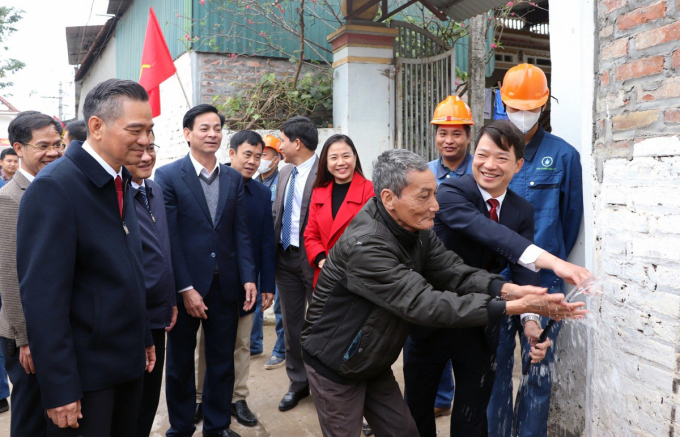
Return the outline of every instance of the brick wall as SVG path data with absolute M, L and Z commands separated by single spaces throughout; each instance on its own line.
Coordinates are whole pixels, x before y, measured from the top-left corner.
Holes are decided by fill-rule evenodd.
M 680 82 L 676 69 L 680 64 L 680 0 L 599 0 L 596 5 L 596 70 L 595 118 L 593 156 L 595 165 L 593 206 L 595 220 L 594 267 L 605 281 L 605 294 L 594 306 L 589 344 L 590 352 L 586 435 L 609 436 L 638 435 L 679 436 L 680 428 L 676 424 L 680 370 L 680 164 Z
M 211 103 L 214 96 L 230 96 L 245 88 L 256 85 L 264 75 L 275 72 L 278 79 L 294 75 L 297 65 L 286 60 L 256 57 L 241 57 L 237 56 L 233 58 L 229 55 L 224 55 L 208 53 L 198 53 L 197 73 L 199 77 L 198 87 L 199 91 L 199 98 L 198 103 Z M 315 67 L 303 66 L 303 74 L 308 71 L 312 71 Z

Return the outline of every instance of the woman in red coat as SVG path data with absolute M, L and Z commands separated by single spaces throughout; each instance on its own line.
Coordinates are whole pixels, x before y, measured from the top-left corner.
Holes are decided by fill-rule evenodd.
M 330 137 L 325 143 L 321 151 L 317 174 L 311 198 L 308 222 L 304 235 L 306 253 L 310 264 L 316 268 L 314 281 L 315 285 L 328 253 L 355 216 L 374 193 L 373 183 L 364 178 L 359 158 L 355 147 L 351 139 L 347 135 L 337 134 Z

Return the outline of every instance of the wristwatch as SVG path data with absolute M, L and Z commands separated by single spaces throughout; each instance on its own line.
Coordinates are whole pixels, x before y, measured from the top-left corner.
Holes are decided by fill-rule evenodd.
M 521 323 L 523 328 L 524 327 L 526 322 L 528 321 L 532 321 L 536 322 L 540 329 L 541 325 L 541 317 L 535 314 L 530 314 L 521 318 Z

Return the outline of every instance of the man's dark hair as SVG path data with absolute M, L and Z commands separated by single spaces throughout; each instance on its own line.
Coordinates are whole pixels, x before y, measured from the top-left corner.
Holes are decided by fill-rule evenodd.
M 87 95 L 83 107 L 84 120 L 88 120 L 93 116 L 97 116 L 106 123 L 118 119 L 122 114 L 121 98 L 128 98 L 136 101 L 147 102 L 149 98 L 145 89 L 136 82 L 130 80 L 110 79 L 96 85 Z
M 50 125 L 54 127 L 56 132 L 61 135 L 63 130 L 61 124 L 57 120 L 50 116 L 36 111 L 25 111 L 18 114 L 10 123 L 8 129 L 8 134 L 10 143 L 13 147 L 15 143 L 25 144 L 31 142 L 33 135 L 33 130 L 38 130 Z
M 217 114 L 220 120 L 221 125 L 224 126 L 225 118 L 223 115 L 219 114 L 218 110 L 215 106 L 207 104 L 200 104 L 188 110 L 185 114 L 183 120 L 183 128 L 188 128 L 191 130 L 193 130 L 195 119 L 198 116 L 207 113 L 213 113 Z
M 87 137 L 88 129 L 87 123 L 83 120 L 77 120 L 79 121 L 74 121 L 68 124 L 65 129 L 68 133 L 70 138 L 73 140 L 82 141 L 86 141 Z
M 249 130 L 244 130 L 238 132 L 230 138 L 230 148 L 237 152 L 240 145 L 246 143 L 253 146 L 261 145 L 264 151 L 264 141 L 260 134 L 256 132 Z
M 4 149 L 0 153 L 0 161 L 4 161 L 7 155 L 18 156 L 16 152 L 13 148 L 9 147 Z
M 506 120 L 496 120 L 480 128 L 476 141 L 477 146 L 482 136 L 486 135 L 500 148 L 505 151 L 509 151 L 512 147 L 517 161 L 523 157 L 525 146 L 525 138 L 521 131 L 513 124 Z
M 470 125 L 464 124 L 466 125 L 461 125 L 463 126 L 465 131 L 468 138 L 471 136 L 471 125 Z M 435 134 L 437 133 L 439 128 L 442 127 L 447 127 L 447 125 L 435 125 Z
M 303 143 L 306 148 L 312 151 L 315 151 L 318 145 L 318 130 L 312 121 L 308 118 L 301 116 L 295 116 L 285 121 L 280 129 L 286 136 L 291 141 L 298 139 Z

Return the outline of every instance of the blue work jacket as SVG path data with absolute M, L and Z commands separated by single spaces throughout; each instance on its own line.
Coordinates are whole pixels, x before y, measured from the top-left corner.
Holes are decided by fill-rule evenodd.
M 451 171 L 447 170 L 444 166 L 441 156 L 439 158 L 428 163 L 428 167 L 434 174 L 438 185 L 439 185 L 448 178 L 457 178 L 468 174 L 472 174 L 472 155 L 468 152 L 464 159 L 458 167 Z
M 564 140 L 547 132 L 540 125 L 537 133 L 527 145 L 524 155 L 524 164 L 521 170 L 514 176 L 509 185 L 510 189 L 527 200 L 535 207 L 535 231 L 534 238 L 535 244 L 562 259 L 566 259 L 575 244 L 583 215 L 582 171 L 579 152 Z M 563 281 L 550 270 L 541 269 L 541 285 L 554 291 L 563 290 Z

